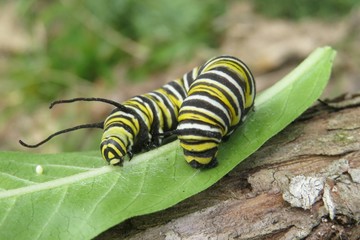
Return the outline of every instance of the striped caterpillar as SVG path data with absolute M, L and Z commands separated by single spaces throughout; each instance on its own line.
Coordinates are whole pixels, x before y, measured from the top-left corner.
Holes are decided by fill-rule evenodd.
M 247 66 L 237 58 L 229 56 L 219 56 L 211 59 L 201 66 L 195 68 L 179 79 L 174 80 L 151 92 L 134 97 L 120 104 L 111 100 L 100 98 L 78 98 L 56 101 L 51 104 L 50 108 L 57 104 L 81 101 L 98 101 L 113 105 L 115 108 L 109 116 L 103 122 L 81 125 L 56 132 L 37 144 L 29 145 L 20 140 L 22 146 L 34 148 L 41 145 L 57 135 L 83 128 L 100 128 L 104 130 L 100 145 L 101 155 L 110 165 L 123 165 L 124 157 L 128 154 L 131 160 L 133 154 L 159 146 L 166 137 L 173 135 L 177 136 L 183 149 L 186 161 L 194 168 L 210 168 L 217 165 L 217 157 L 218 147 L 221 142 L 227 139 L 244 120 L 248 112 L 253 106 L 256 93 L 253 75 Z

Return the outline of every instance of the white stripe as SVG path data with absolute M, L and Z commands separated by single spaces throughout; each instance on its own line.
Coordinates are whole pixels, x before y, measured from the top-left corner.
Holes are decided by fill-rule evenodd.
M 165 127 L 165 122 L 170 125 L 172 125 L 173 124 L 170 111 L 167 107 L 162 98 L 153 92 L 151 92 L 148 94 L 157 100 L 164 105 L 165 109 L 164 110 L 168 112 L 166 113 L 164 113 L 163 117 L 161 117 L 162 109 L 159 105 L 159 104 L 155 102 L 157 110 L 156 113 L 160 122 L 160 127 Z M 173 105 L 167 97 L 165 97 L 166 100 L 171 107 Z M 162 95 L 164 94 L 160 93 L 158 93 Z
M 198 67 L 194 67 L 192 71 L 187 73 L 183 75 L 183 80 L 184 86 L 186 93 L 188 93 L 190 86 L 191 85 L 189 81 L 190 81 L 188 77 L 186 76 L 191 75 L 192 80 L 194 80 L 191 82 L 195 82 L 194 81 L 198 76 L 198 72 L 199 68 Z
M 168 98 L 163 93 L 159 92 L 156 90 L 153 92 L 147 93 L 151 96 L 156 99 L 160 102 L 166 107 L 166 105 L 163 99 L 163 97 L 162 99 L 159 95 L 155 94 L 155 92 L 165 97 L 165 101 L 166 101 L 168 105 L 172 106 L 172 104 Z
M 147 116 L 146 114 L 145 114 L 140 110 L 136 107 L 128 105 L 124 105 L 129 108 L 130 108 L 136 112 L 140 117 L 145 124 L 149 127 L 150 127 L 150 120 Z M 132 118 L 137 118 L 132 114 L 126 114 L 126 115 L 131 117 Z
M 183 76 L 183 80 L 184 86 L 186 93 L 189 91 L 189 81 L 187 77 L 187 74 L 184 74 Z
M 144 101 L 138 96 L 136 96 L 128 100 L 130 101 L 134 101 L 142 103 L 144 103 Z
M 209 125 L 196 123 L 180 123 L 177 128 L 177 130 L 189 130 L 193 129 L 205 131 L 218 133 L 222 134 L 222 131 L 220 129 L 211 127 Z
M 228 80 L 237 90 L 241 98 L 244 105 L 245 105 L 244 91 L 241 87 L 239 82 L 234 79 L 229 75 L 221 71 L 216 70 L 212 70 L 208 72 L 211 73 L 213 73 L 221 76 Z M 235 95 L 230 91 L 225 91 L 227 92 L 231 95 L 235 103 L 237 103 L 237 107 L 240 108 L 239 105 L 238 97 Z M 218 81 L 212 80 L 213 81 L 217 82 Z
M 195 111 L 194 115 L 197 112 L 201 112 L 208 116 L 210 116 L 219 122 L 226 130 L 227 132 L 228 127 L 224 120 L 218 115 L 213 113 L 213 112 L 206 109 L 194 106 L 183 106 L 181 109 L 181 111 L 187 111 L 185 110 L 191 111 Z
M 206 96 L 197 95 L 195 94 L 196 95 L 191 95 L 186 98 L 184 102 L 192 100 L 199 100 L 204 101 L 211 104 L 213 106 L 217 108 L 223 112 L 226 116 L 230 123 L 231 121 L 231 119 L 229 114 L 226 108 L 218 102 Z M 202 109 L 203 108 L 198 108 L 201 109 L 200 111 L 202 111 Z M 214 114 L 216 114 L 215 112 Z
M 177 99 L 179 99 L 182 103 L 183 99 L 183 98 L 176 89 L 172 86 L 168 84 L 165 84 L 163 88 L 168 90 L 169 91 L 174 95 L 175 95 Z
M 132 118 L 134 117 L 132 114 L 126 113 L 120 110 L 118 111 L 117 111 L 108 116 L 107 118 L 108 119 L 115 116 L 116 117 L 126 116 Z M 130 106 L 125 106 L 128 107 Z M 109 120 L 105 120 L 107 121 Z

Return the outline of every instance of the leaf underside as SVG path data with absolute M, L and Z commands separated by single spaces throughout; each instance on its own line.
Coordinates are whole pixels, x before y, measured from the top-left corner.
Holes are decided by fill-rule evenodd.
M 319 98 L 329 79 L 335 51 L 328 46 L 316 50 L 294 70 L 275 85 L 258 95 L 255 105 L 255 111 L 250 113 L 245 123 L 231 137 L 226 143 L 221 144 L 218 158 L 219 164 L 216 168 L 208 170 L 195 170 L 185 163 L 178 140 L 146 153 L 137 155 L 129 162 L 125 162 L 124 167 L 105 166 L 99 152 L 87 152 L 52 154 L 32 154 L 21 152 L 0 152 L 0 239 L 88 239 L 131 217 L 165 209 L 211 186 L 247 157 L 254 152 L 270 138 L 287 126 Z M 43 168 L 43 174 L 37 174 L 35 170 L 38 164 Z

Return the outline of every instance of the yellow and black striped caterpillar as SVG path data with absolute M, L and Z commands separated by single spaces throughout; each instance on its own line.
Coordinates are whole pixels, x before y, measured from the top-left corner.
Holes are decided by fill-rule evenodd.
M 210 168 L 216 166 L 217 162 L 216 156 L 220 142 L 227 139 L 242 122 L 248 112 L 254 106 L 255 92 L 255 83 L 251 72 L 245 64 L 237 58 L 229 56 L 220 56 L 211 59 L 201 66 L 195 68 L 179 79 L 171 81 L 158 89 L 148 93 L 134 97 L 120 104 L 111 100 L 100 98 L 78 98 L 56 101 L 51 104 L 50 108 L 57 104 L 79 101 L 99 101 L 114 105 L 116 107 L 105 121 L 97 123 L 81 125 L 54 133 L 46 139 L 35 145 L 29 145 L 20 140 L 21 145 L 28 147 L 38 147 L 57 135 L 83 128 L 104 128 L 100 146 L 102 157 L 111 165 L 122 165 L 124 158 L 128 153 L 130 159 L 136 153 L 153 148 L 160 145 L 165 137 L 175 135 L 179 138 L 181 147 L 183 148 L 186 161 L 194 168 Z

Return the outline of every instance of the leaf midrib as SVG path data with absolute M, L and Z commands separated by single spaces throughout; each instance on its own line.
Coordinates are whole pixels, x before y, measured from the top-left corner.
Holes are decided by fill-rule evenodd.
M 60 178 L 58 179 L 32 185 L 15 189 L 8 190 L 2 191 L 0 193 L 0 199 L 19 196 L 30 193 L 42 191 L 72 184 L 84 180 L 105 174 L 114 171 L 114 167 L 110 166 L 104 166 L 90 171 L 84 172 L 69 176 Z

